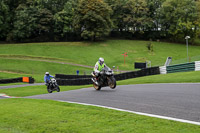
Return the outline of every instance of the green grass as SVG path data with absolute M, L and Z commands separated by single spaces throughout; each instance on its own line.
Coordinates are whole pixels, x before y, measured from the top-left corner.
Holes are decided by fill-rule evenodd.
M 16 82 L 18 83 L 12 83 L 0 84 L 0 86 L 8 86 L 19 85 L 23 85 L 28 83 Z
M 11 73 L 7 71 L 8 72 L 0 72 L 0 79 L 8 79 L 12 78 L 25 77 L 33 77 L 34 78 L 36 83 L 39 83 L 44 82 L 43 75 L 39 74 L 33 74 L 19 73 Z M 3 86 L 10 85 L 12 84 L 0 84 L 0 86 Z M 20 84 L 24 84 L 22 83 L 12 83 L 13 85 Z
M 165 74 L 158 75 L 148 76 L 137 78 L 130 79 L 126 80 L 118 81 L 117 83 L 118 85 L 135 84 L 143 84 L 160 83 L 196 83 L 200 82 L 200 76 L 199 78 L 200 72 L 200 71 L 193 71 L 191 72 L 181 72 L 177 73 Z
M 119 132 L 128 133 L 165 133 L 196 133 L 200 132 L 200 126 L 172 121 L 138 115 L 130 113 L 117 111 L 98 107 L 87 106 L 47 100 L 19 99 L 2 99 L 0 103 L 1 110 L 0 111 L 0 133 L 6 133 L 10 132 L 14 133 L 23 132 L 42 133 L 40 132 L 49 133 L 59 133 L 63 132 L 68 133 L 121 133 Z
M 181 59 L 186 58 L 186 48 L 185 44 L 178 44 L 159 42 L 152 42 L 154 46 L 154 52 L 152 53 L 148 51 L 146 46 L 149 41 L 144 41 L 122 40 L 107 40 L 109 41 L 91 43 L 87 42 L 63 42 L 41 43 L 30 43 L 18 44 L 0 45 L 0 56 L 2 55 L 5 59 L 5 55 L 17 55 L 33 57 L 52 58 L 55 60 L 56 58 L 65 60 L 69 62 L 86 65 L 94 66 L 99 57 L 104 57 L 107 65 L 112 66 L 118 66 L 121 70 L 125 69 L 126 70 L 133 70 L 133 63 L 136 61 L 143 61 L 150 60 L 153 66 L 157 65 L 164 64 L 167 57 L 169 56 L 173 57 L 173 61 Z M 193 57 L 194 56 L 200 55 L 200 46 L 189 46 L 189 56 Z M 124 57 L 121 53 L 128 52 L 128 57 L 126 57 L 126 65 L 124 65 Z
M 195 45 L 200 45 L 200 38 L 198 38 L 194 41 Z
M 13 78 L 22 77 L 22 74 L 15 73 L 4 72 L 0 72 L 0 79 Z M 31 74 L 23 74 L 25 76 L 31 76 Z
M 0 89 L 0 93 L 6 94 L 10 96 L 22 97 L 27 96 L 37 95 L 41 94 L 45 94 L 49 93 L 47 91 L 47 87 L 44 85 L 40 85 L 36 86 L 32 86 L 22 87 L 12 88 L 4 89 Z M 85 85 L 83 86 L 60 86 L 61 91 L 66 91 L 78 89 L 92 87 L 92 85 Z M 55 93 L 56 93 L 56 91 L 52 92 Z
M 66 63 L 72 63 L 91 66 L 93 67 L 99 57 L 104 57 L 106 64 L 111 67 L 114 66 L 120 70 L 127 70 L 131 71 L 134 70 L 134 62 L 140 62 L 151 61 L 151 66 L 160 66 L 164 65 L 167 57 L 172 56 L 172 64 L 183 63 L 187 61 L 186 54 L 186 48 L 185 44 L 179 44 L 160 42 L 152 42 L 154 51 L 153 52 L 149 52 L 146 46 L 147 46 L 148 41 L 122 40 L 110 40 L 106 41 L 89 43 L 91 42 L 62 42 L 34 43 L 12 44 L 0 44 L 0 71 L 8 71 L 20 74 L 26 74 L 30 75 L 36 79 L 36 82 L 42 82 L 45 71 L 49 71 L 53 75 L 57 73 L 70 74 L 76 74 L 76 71 L 79 70 L 81 74 L 89 74 L 94 69 L 90 68 L 77 66 L 57 63 L 44 62 L 47 61 L 56 61 Z M 189 45 L 189 55 L 192 61 L 200 60 L 200 46 L 193 46 Z M 126 59 L 126 64 L 124 64 L 124 58 L 122 54 L 125 52 L 129 53 Z M 2 77 L 1 74 L 0 72 L 0 77 Z
M 92 72 L 92 68 L 86 68 L 77 66 L 73 66 L 65 64 L 51 63 L 47 62 L 35 61 L 22 60 L 8 59 L 0 59 L 0 70 L 4 70 L 14 72 L 16 72 L 22 75 L 23 74 L 28 75 L 32 75 L 30 76 L 35 77 L 36 75 L 37 79 L 35 80 L 43 81 L 43 78 L 46 71 L 49 71 L 51 75 L 60 74 L 58 73 L 67 74 L 72 74 L 76 75 L 76 71 L 79 70 L 80 72 L 80 74 L 84 74 L 84 72 L 88 72 L 89 75 Z M 40 78 L 38 77 L 39 75 L 40 77 Z M 14 64 L 16 65 L 13 65 Z M 90 70 L 90 73 L 89 72 Z

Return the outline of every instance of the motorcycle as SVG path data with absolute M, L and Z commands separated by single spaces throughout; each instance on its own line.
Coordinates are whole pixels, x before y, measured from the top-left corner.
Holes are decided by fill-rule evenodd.
M 113 70 L 112 70 L 108 67 L 104 67 L 100 73 L 98 74 L 100 74 L 97 79 L 96 81 L 92 78 L 94 88 L 97 90 L 101 90 L 101 87 L 105 87 L 108 86 L 112 89 L 114 89 L 116 86 L 116 79 L 114 78 L 114 74 Z
M 60 92 L 60 89 L 56 81 L 56 79 L 52 78 L 50 81 L 48 86 L 47 89 L 48 92 L 51 93 L 54 91 Z

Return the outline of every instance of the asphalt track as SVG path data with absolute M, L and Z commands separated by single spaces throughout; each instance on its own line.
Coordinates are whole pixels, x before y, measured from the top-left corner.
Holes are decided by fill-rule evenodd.
M 200 84 L 196 83 L 183 83 L 181 84 L 154 84 L 132 85 L 125 85 L 117 86 L 117 88 L 113 90 L 107 87 L 101 89 L 101 91 L 97 91 L 92 88 L 87 88 L 76 90 L 62 92 L 56 93 L 39 95 L 27 97 L 27 98 L 42 99 L 50 99 L 55 100 L 72 102 L 79 103 L 83 103 L 114 108 L 131 111 L 162 116 L 196 122 L 199 126 L 200 118 Z M 61 88 L 62 90 L 62 85 Z

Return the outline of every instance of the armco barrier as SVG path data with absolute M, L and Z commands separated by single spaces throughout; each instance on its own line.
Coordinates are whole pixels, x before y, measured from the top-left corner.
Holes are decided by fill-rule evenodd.
M 60 85 L 87 85 L 92 84 L 92 82 L 91 78 L 87 78 L 83 79 L 57 79 L 57 83 Z
M 190 71 L 194 71 L 195 69 L 195 64 L 193 61 L 192 63 L 188 63 L 175 65 L 171 66 L 167 66 L 167 73 L 182 72 Z
M 150 68 L 142 69 L 138 71 L 134 71 L 120 74 L 115 75 L 116 80 L 118 81 L 119 80 L 123 80 L 127 79 L 140 77 L 144 76 L 155 75 L 160 74 L 160 72 L 159 67 L 152 67 Z
M 90 75 L 68 75 L 60 74 L 56 74 L 56 77 L 55 75 L 58 84 L 61 85 L 85 85 L 92 84 L 91 78 L 93 77 Z M 114 76 L 117 81 L 122 80 L 134 78 L 139 77 L 151 75 L 161 74 L 160 73 L 159 67 L 152 67 L 150 68 L 142 69 L 138 71 L 135 71 L 124 73 L 114 75 Z
M 195 61 L 195 71 L 200 71 L 200 61 Z
M 24 82 L 24 79 L 25 77 L 21 77 L 17 78 L 5 79 L 0 79 L 0 84 L 11 83 Z M 34 78 L 31 77 L 26 77 L 26 80 L 27 83 L 34 83 Z M 28 82 L 27 82 L 27 78 L 28 78 Z
M 195 71 L 199 71 L 200 69 L 200 62 L 198 61 L 194 62 L 188 63 L 173 65 L 169 66 L 164 66 L 160 67 L 160 73 L 163 74 L 171 73 L 180 72 Z
M 55 78 L 58 79 L 56 78 L 61 79 L 75 79 L 88 78 L 92 78 L 92 75 L 71 75 L 59 74 L 55 74 Z

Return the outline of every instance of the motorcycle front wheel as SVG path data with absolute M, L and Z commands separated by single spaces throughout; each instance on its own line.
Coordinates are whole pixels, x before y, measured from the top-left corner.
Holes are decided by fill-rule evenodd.
M 48 85 L 47 90 L 49 93 L 52 93 L 51 87 L 49 86 Z
M 101 86 L 99 86 L 94 83 L 93 84 L 94 88 L 99 91 L 100 89 L 101 91 Z
M 56 92 L 60 92 L 60 88 L 58 86 L 56 90 L 58 91 Z
M 112 90 L 113 89 L 116 87 L 116 81 L 114 77 L 110 77 L 111 82 L 110 82 L 109 86 Z

